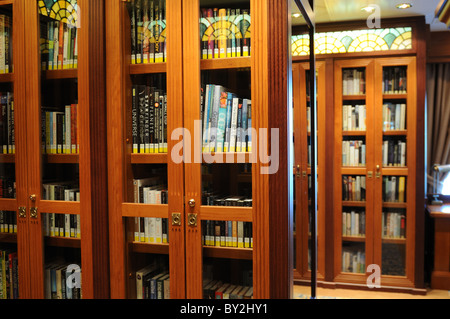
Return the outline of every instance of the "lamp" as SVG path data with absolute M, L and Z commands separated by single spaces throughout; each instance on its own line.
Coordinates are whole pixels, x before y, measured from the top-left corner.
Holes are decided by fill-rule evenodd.
M 433 180 L 434 178 L 433 187 L 433 195 L 431 195 L 435 198 L 432 200 L 432 205 L 442 205 L 443 201 L 438 199 L 439 195 L 437 192 L 439 181 L 439 177 L 440 173 L 443 173 L 450 172 L 450 164 L 445 165 L 441 165 L 435 164 L 433 167 Z

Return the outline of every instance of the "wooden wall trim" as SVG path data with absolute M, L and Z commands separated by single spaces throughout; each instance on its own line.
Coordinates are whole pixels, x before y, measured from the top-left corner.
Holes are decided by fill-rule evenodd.
M 427 51 L 427 63 L 450 63 L 450 31 L 442 31 L 438 32 L 430 32 L 427 34 L 428 38 Z
M 104 9 L 105 5 L 104 0 L 79 0 L 79 5 L 81 9 L 81 28 L 79 28 L 79 63 L 78 74 L 79 78 L 78 91 L 79 104 L 81 108 L 79 125 L 80 133 L 80 163 L 81 215 L 82 261 L 83 277 L 83 298 L 109 298 L 109 272 L 108 249 L 109 245 L 108 224 L 107 189 L 108 181 L 107 166 L 106 131 L 105 42 Z

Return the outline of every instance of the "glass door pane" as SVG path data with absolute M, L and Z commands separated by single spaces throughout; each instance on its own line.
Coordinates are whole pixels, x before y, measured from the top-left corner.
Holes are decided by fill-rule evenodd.
M 201 222 L 202 246 L 203 298 L 208 299 L 237 298 L 241 296 L 252 296 L 253 279 L 252 246 L 252 165 L 251 161 L 252 143 L 252 115 L 255 111 L 251 102 L 250 27 L 251 23 L 250 12 L 250 2 L 246 1 L 216 7 L 212 1 L 200 1 L 201 75 L 202 103 L 198 114 L 202 129 L 201 198 Z
M 66 1 L 38 1 L 40 45 L 41 93 L 40 109 L 41 119 L 41 197 L 39 206 L 44 244 L 44 290 L 46 299 L 82 299 L 81 274 L 81 232 L 79 163 L 80 143 L 79 121 L 82 105 L 78 106 L 78 30 L 77 26 L 79 9 L 76 0 Z
M 18 233 L 18 222 L 16 198 L 16 168 L 18 170 L 16 156 L 16 140 L 15 121 L 17 114 L 17 102 L 15 105 L 14 91 L 17 86 L 13 76 L 14 75 L 13 60 L 13 50 L 14 46 L 13 39 L 13 4 L 0 5 L 0 125 L 0 242 L 0 276 L 2 276 L 2 281 L 0 281 L 0 299 L 19 299 L 19 263 L 20 251 Z M 20 150 L 21 153 L 26 150 Z

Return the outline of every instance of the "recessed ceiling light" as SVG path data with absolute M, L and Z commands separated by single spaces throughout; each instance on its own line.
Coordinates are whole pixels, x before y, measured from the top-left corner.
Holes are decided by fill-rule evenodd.
M 291 15 L 295 18 L 298 18 L 302 15 L 299 13 L 295 13 Z
M 407 9 L 412 7 L 412 4 L 410 3 L 403 3 L 396 5 L 396 8 L 401 9 Z
M 365 11 L 369 13 L 369 12 L 373 12 L 375 9 L 375 7 L 373 6 L 369 6 L 371 5 L 361 8 L 361 11 Z

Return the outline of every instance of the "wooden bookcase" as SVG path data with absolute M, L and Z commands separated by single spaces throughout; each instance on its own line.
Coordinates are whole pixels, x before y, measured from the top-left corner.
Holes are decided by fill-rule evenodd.
M 77 282 L 81 287 L 79 298 L 107 298 L 109 294 L 109 268 L 107 262 L 108 233 L 107 228 L 106 183 L 106 135 L 104 77 L 105 73 L 103 55 L 104 50 L 103 35 L 103 2 L 79 0 L 76 8 L 52 8 L 64 21 L 60 25 L 67 26 L 75 9 L 80 15 L 83 8 L 82 19 L 76 30 L 78 41 L 78 66 L 59 70 L 49 70 L 44 65 L 48 60 L 45 29 L 53 19 L 49 17 L 51 11 L 41 11 L 44 2 L 16 0 L 12 1 L 1 1 L 0 5 L 7 8 L 12 14 L 13 39 L 12 44 L 14 71 L 1 77 L 6 86 L 9 81 L 14 93 L 15 154 L 2 155 L 4 165 L 12 165 L 8 170 L 16 173 L 16 199 L 2 200 L 0 209 L 14 212 L 17 222 L 17 239 L 6 235 L 6 241 L 17 242 L 19 262 L 19 298 L 51 298 L 52 291 L 48 289 L 47 264 L 54 263 L 66 268 L 71 263 L 83 271 Z M 66 105 L 78 104 L 78 122 L 72 124 L 78 132 L 77 140 L 78 150 L 64 152 L 61 143 L 61 151 L 51 152 L 45 138 L 50 133 L 43 129 L 45 123 L 43 119 L 48 111 L 64 113 Z M 67 202 L 61 197 L 50 196 L 50 189 L 44 184 L 64 182 L 73 181 L 73 187 L 79 190 L 80 197 Z M 64 233 L 50 233 L 49 219 L 55 216 L 64 220 Z
M 165 0 L 166 63 L 132 64 L 131 49 L 132 1 L 113 0 L 106 8 L 107 89 L 108 151 L 111 287 L 112 298 L 136 298 L 136 272 L 152 261 L 153 255 L 164 255 L 170 279 L 170 298 L 204 298 L 203 278 L 205 274 L 223 275 L 222 282 L 239 283 L 243 268 L 253 276 L 253 296 L 259 298 L 285 298 L 291 294 L 292 273 L 289 269 L 289 216 L 276 216 L 276 209 L 288 210 L 287 181 L 291 172 L 287 165 L 287 108 L 287 87 L 286 76 L 288 68 L 287 27 L 279 21 L 287 21 L 287 7 L 285 1 L 264 1 L 256 0 L 236 2 Z M 201 119 L 202 90 L 207 83 L 225 85 L 250 99 L 255 109 L 252 126 L 256 128 L 279 127 L 280 165 L 276 174 L 266 175 L 260 173 L 260 168 L 265 166 L 259 158 L 252 162 L 254 153 L 246 152 L 239 154 L 213 153 L 214 160 L 211 164 L 204 161 L 201 147 L 193 140 L 201 131 L 195 121 Z M 167 88 L 167 154 L 132 154 L 132 88 L 137 78 L 151 78 L 154 74 L 164 74 Z M 250 57 L 225 58 L 201 60 L 200 22 L 201 8 L 228 7 L 249 8 L 252 22 Z M 138 169 L 146 169 L 163 164 L 168 193 L 168 205 L 137 204 L 130 202 L 131 183 Z M 252 222 L 253 248 L 218 247 L 202 245 L 206 221 L 223 221 Z M 221 186 L 236 195 L 236 185 L 240 183 L 251 184 L 252 207 L 227 207 L 202 205 L 203 187 L 206 182 Z M 130 217 L 167 218 L 169 244 L 137 243 L 130 234 Z M 268 30 L 279 30 L 282 41 L 277 42 L 269 36 Z M 267 61 L 276 57 L 280 63 L 276 68 Z M 229 155 L 234 164 L 223 164 Z M 276 189 L 281 192 L 287 196 L 276 196 Z M 179 154 L 183 155 L 182 161 L 177 160 Z M 207 259 L 211 261 L 208 265 L 203 262 Z M 270 58 L 268 48 L 272 48 Z
M 415 200 L 415 188 L 416 120 L 417 116 L 416 109 L 416 61 L 414 57 L 341 60 L 335 64 L 335 167 L 334 195 L 335 199 L 335 232 L 337 240 L 335 246 L 335 281 L 365 284 L 371 272 L 366 273 L 367 265 L 378 265 L 381 270 L 381 286 L 414 288 L 415 220 L 416 209 Z M 406 88 L 398 92 L 383 92 L 384 70 L 406 70 Z M 361 80 L 365 82 L 365 89 L 345 92 L 346 76 L 351 72 L 358 77 L 354 71 L 362 72 Z M 365 125 L 361 126 L 361 119 L 356 121 L 357 127 L 349 125 L 350 117 L 344 115 L 349 109 L 348 105 L 353 106 L 358 116 L 362 114 L 359 105 L 365 105 Z M 403 126 L 399 129 L 400 121 L 394 122 L 402 104 L 406 105 Z M 402 163 L 397 155 L 403 147 L 399 142 L 406 143 L 406 148 Z M 392 116 L 383 114 L 388 103 L 392 104 Z M 354 161 L 352 161 L 352 141 L 362 141 L 358 147 L 355 142 Z M 393 139 L 392 147 L 385 150 L 385 159 L 383 156 L 385 140 L 388 144 Z M 343 143 L 350 140 L 349 152 Z M 351 263 L 361 264 L 360 270 Z M 390 189 L 390 185 L 397 185 L 395 190 Z M 390 155 L 395 156 L 394 165 Z M 388 192 L 395 192 L 392 198 Z

